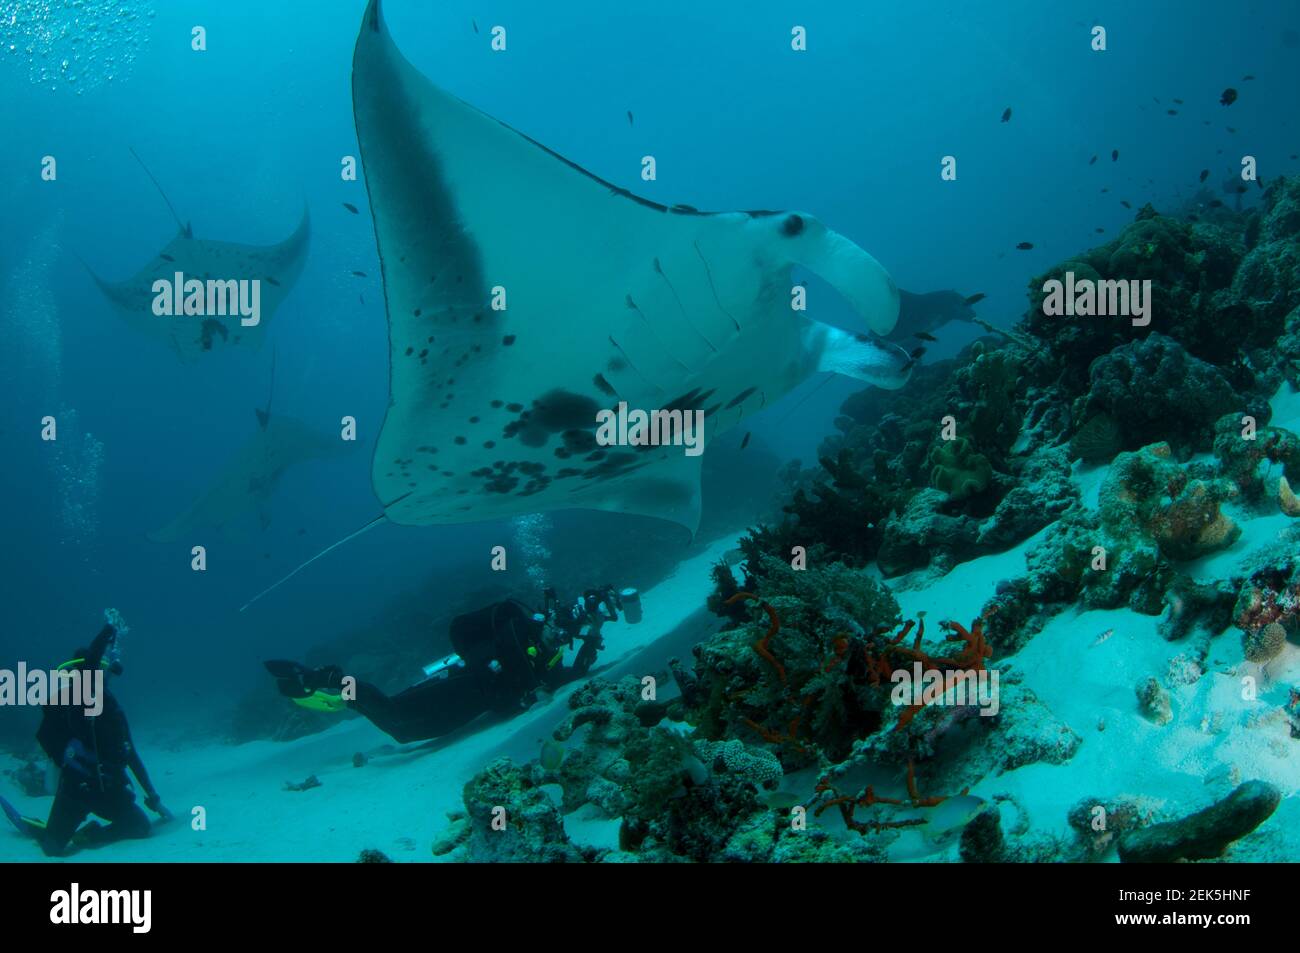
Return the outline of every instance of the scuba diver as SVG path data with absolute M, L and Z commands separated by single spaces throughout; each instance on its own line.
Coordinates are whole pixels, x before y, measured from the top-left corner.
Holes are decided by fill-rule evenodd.
M 640 598 L 635 588 L 618 592 L 609 585 L 586 592 L 572 604 L 565 605 L 550 587 L 544 590 L 544 606 L 537 612 L 510 598 L 452 619 L 449 630 L 453 653 L 424 667 L 424 680 L 391 697 L 373 685 L 358 680 L 345 691 L 343 670 L 336 665 L 310 669 L 290 661 L 276 660 L 263 663 L 277 681 L 280 692 L 303 707 L 323 711 L 355 710 L 401 744 L 432 739 L 451 732 L 489 711 L 508 716 L 520 713 L 535 701 L 537 689 L 553 690 L 588 673 L 603 645 L 602 626 L 618 619 L 620 610 L 630 624 L 641 621 Z M 565 654 L 581 643 L 571 664 L 565 664 Z
M 60 771 L 54 802 L 46 821 L 21 816 L 12 805 L 0 798 L 0 807 L 19 830 L 35 839 L 47 856 L 63 856 L 70 847 L 98 847 L 121 839 L 149 837 L 151 821 L 135 802 L 135 793 L 128 775 L 128 769 L 145 794 L 144 805 L 166 820 L 172 816 L 163 804 L 133 742 L 125 713 L 106 685 L 109 676 L 123 673 L 117 639 L 126 629 L 114 609 L 105 612 L 107 622 L 87 649 L 78 649 L 73 658 L 57 667 L 59 672 L 79 671 L 84 678 L 103 669 L 102 710 L 93 716 L 77 704 L 45 704 L 36 737 L 39 744 Z M 81 825 L 92 814 L 109 822 L 106 826 L 95 820 Z

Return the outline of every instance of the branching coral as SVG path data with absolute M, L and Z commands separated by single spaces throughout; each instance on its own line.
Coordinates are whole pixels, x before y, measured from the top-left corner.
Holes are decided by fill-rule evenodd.
M 912 818 L 896 820 L 858 820 L 855 815 L 858 808 L 868 808 L 881 804 L 919 808 L 933 808 L 946 800 L 947 796 L 922 796 L 919 792 L 915 778 L 915 767 L 910 759 L 907 766 L 907 787 L 908 797 L 904 799 L 889 798 L 875 794 L 873 785 L 868 785 L 862 795 L 843 795 L 825 778 L 820 780 L 815 789 L 816 795 L 831 794 L 830 798 L 817 806 L 813 815 L 818 816 L 831 807 L 836 807 L 840 812 L 846 827 L 860 834 L 924 825 L 927 818 Z M 961 796 L 968 792 L 963 788 Z

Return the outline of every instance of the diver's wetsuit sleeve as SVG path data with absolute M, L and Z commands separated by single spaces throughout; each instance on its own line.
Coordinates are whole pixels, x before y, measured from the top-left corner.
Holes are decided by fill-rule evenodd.
M 120 720 L 120 729 L 126 757 L 126 765 L 131 771 L 141 786 L 147 797 L 155 796 L 156 791 L 131 736 L 129 726 L 124 712 L 119 708 L 117 713 Z

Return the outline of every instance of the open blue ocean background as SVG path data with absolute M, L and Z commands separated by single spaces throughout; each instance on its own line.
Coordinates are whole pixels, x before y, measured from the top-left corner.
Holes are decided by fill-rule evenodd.
M 371 618 L 415 588 L 436 604 L 439 574 L 487 559 L 489 547 L 509 541 L 505 524 L 409 528 L 383 525 L 320 562 L 245 614 L 238 606 L 296 565 L 380 512 L 369 483 L 370 453 L 389 396 L 383 293 L 363 182 L 340 181 L 340 157 L 356 154 L 349 67 L 363 1 L 187 3 L 0 1 L 0 332 L 0 596 L 0 658 L 55 664 L 95 632 L 104 606 L 117 606 L 132 626 L 120 694 L 137 719 L 198 706 L 212 710 L 262 674 L 258 659 L 295 653 Z M 1293 3 L 1107 2 L 1082 3 L 664 2 L 653 4 L 389 1 L 386 12 L 399 47 L 432 80 L 609 181 L 655 200 L 712 209 L 807 209 L 872 253 L 907 290 L 985 292 L 980 316 L 1007 328 L 1024 312 L 1030 278 L 1120 228 L 1144 202 L 1166 209 L 1192 197 L 1202 167 L 1215 191 L 1252 154 L 1264 180 L 1300 167 L 1295 95 L 1300 86 L 1300 15 Z M 113 280 L 128 276 L 172 238 L 177 225 L 128 149 L 137 150 L 197 236 L 256 243 L 281 241 L 308 203 L 314 232 L 306 268 L 260 352 L 221 351 L 192 366 L 122 324 L 77 259 Z M 273 344 L 276 356 L 275 408 L 332 432 L 345 414 L 357 417 L 361 438 L 343 458 L 310 462 L 287 473 L 273 501 L 270 527 L 237 540 L 211 539 L 207 573 L 191 572 L 188 544 L 156 545 L 144 537 L 185 507 L 253 430 L 269 389 Z M 835 380 L 791 414 L 803 390 L 755 421 L 755 434 L 781 456 L 810 458 L 842 399 L 861 385 Z M 602 538 L 573 536 L 556 558 L 601 571 Z M 79 20 L 104 36 L 94 59 L 59 31 Z M 955 352 L 972 334 L 948 331 L 931 356 Z M 490 52 L 488 29 L 507 26 L 508 52 Z M 808 28 L 809 52 L 790 51 L 792 25 Z M 59 441 L 40 441 L 40 419 L 59 418 Z M 1092 24 L 1108 29 L 1108 50 L 1089 50 Z M 958 181 L 940 181 L 940 158 L 957 157 Z M 656 156 L 658 181 L 640 181 L 640 158 Z M 207 28 L 208 51 L 190 51 L 191 26 Z M 57 182 L 39 178 L 44 155 L 58 159 Z M 1229 109 L 1218 102 L 1225 86 L 1242 93 Z

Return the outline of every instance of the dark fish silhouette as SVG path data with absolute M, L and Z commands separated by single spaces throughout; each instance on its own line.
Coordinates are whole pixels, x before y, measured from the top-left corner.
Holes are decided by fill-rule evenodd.
M 171 262 L 175 261 L 174 257 L 168 254 L 164 253 L 160 253 L 160 258 L 166 261 Z
M 1224 90 L 1221 96 L 1220 101 L 1221 105 L 1225 106 L 1229 106 L 1235 102 L 1238 97 L 1238 93 L 1236 89 L 1229 87 Z
M 1174 109 L 1167 109 L 1167 115 L 1174 116 L 1178 115 L 1178 111 Z
M 1203 183 L 1208 177 L 1211 170 L 1205 169 L 1201 171 L 1199 177 L 1199 181 Z
M 479 30 L 475 19 L 473 17 L 471 20 L 472 27 L 475 34 L 479 34 Z
M 264 279 L 269 283 L 274 286 L 279 286 L 280 283 L 273 277 L 268 276 Z
M 1111 152 L 1113 162 L 1118 160 L 1119 152 L 1120 150 L 1116 149 Z
M 937 342 L 938 338 L 928 332 L 920 331 L 922 332 L 915 332 L 913 336 L 919 339 L 930 342 Z
M 1098 159 L 1098 155 L 1093 155 L 1089 161 L 1089 165 L 1095 164 Z
M 349 211 L 354 214 L 359 214 L 358 208 L 350 203 L 344 202 L 342 206 Z
M 1001 122 L 1004 123 L 1009 122 L 1012 114 L 1012 110 L 1011 107 L 1007 107 L 1004 111 L 1001 118 Z
M 1019 250 L 1030 250 L 1034 247 L 1032 243 L 1026 242 L 1019 242 L 1016 247 Z
M 986 297 L 986 293 L 976 293 L 966 298 L 964 302 L 968 305 L 973 305 L 981 301 Z
M 1248 74 L 1242 77 L 1242 81 L 1253 81 L 1256 77 L 1252 74 Z
M 633 113 L 629 110 L 627 112 L 627 116 L 630 126 L 634 125 Z
M 747 432 L 742 440 L 740 447 L 741 450 L 745 449 L 748 445 L 753 432 Z
M 1098 227 L 1094 229 L 1096 233 L 1101 234 L 1105 232 L 1104 228 Z
M 362 271 L 355 270 L 351 273 L 357 277 L 367 277 L 366 273 Z
M 1121 205 L 1127 209 L 1131 209 L 1131 204 L 1125 200 L 1121 200 Z

